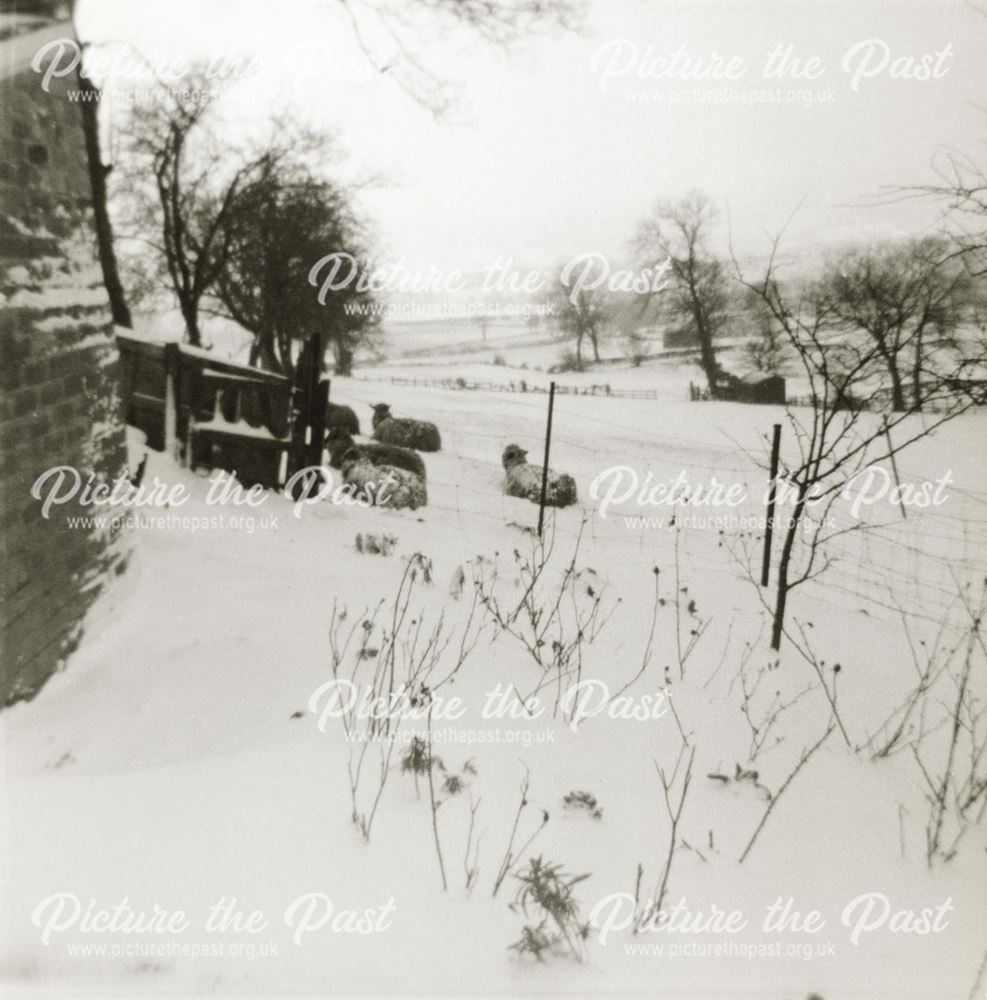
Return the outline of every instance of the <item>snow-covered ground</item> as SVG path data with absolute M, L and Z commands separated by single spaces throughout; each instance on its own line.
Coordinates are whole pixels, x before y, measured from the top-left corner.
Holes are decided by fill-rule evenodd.
M 686 368 L 649 365 L 577 378 L 661 389 L 657 401 L 558 396 L 550 464 L 575 476 L 581 503 L 550 518 L 551 555 L 543 593 L 550 596 L 579 540 L 576 604 L 600 599 L 607 621 L 584 636 L 580 676 L 631 698 L 572 726 L 546 687 L 539 718 L 491 717 L 490 693 L 510 686 L 527 695 L 544 675 L 522 644 L 476 611 L 483 633 L 454 678 L 434 691 L 437 705 L 461 698 L 462 717 L 432 721 L 433 751 L 466 785 L 455 795 L 437 788 L 436 835 L 426 780 L 401 772 L 402 742 L 394 752 L 367 843 L 353 823 L 348 769 L 364 744 L 347 742 L 339 718 L 321 725 L 313 693 L 331 679 L 332 611 L 346 609 L 342 638 L 383 600 L 368 642 L 378 648 L 410 557 L 419 552 L 430 561 L 430 583 L 419 566 L 409 608 L 419 639 L 396 652 L 397 676 L 441 621 L 445 645 L 430 685 L 456 660 L 469 619 L 472 577 L 491 582 L 504 605 L 521 596 L 515 566 L 533 552 L 537 507 L 503 495 L 500 452 L 515 441 L 540 462 L 547 396 L 408 387 L 356 379 L 334 379 L 333 399 L 354 405 L 367 430 L 372 402 L 437 423 L 444 449 L 427 457 L 429 505 L 415 512 L 315 503 L 294 516 L 291 500 L 271 494 L 255 511 L 205 503 L 209 483 L 153 453 L 146 475 L 190 486 L 184 526 L 136 528 L 136 557 L 127 578 L 92 612 L 82 646 L 36 699 L 3 713 L 6 880 L 2 972 L 11 994 L 220 994 L 572 994 L 602 992 L 694 998 L 967 998 L 984 957 L 985 831 L 974 824 L 949 862 L 926 863 L 928 811 L 921 771 L 907 750 L 876 761 L 864 746 L 917 682 L 903 612 L 914 644 L 931 643 L 944 618 L 959 623 L 953 581 L 981 586 L 987 551 L 987 456 L 981 447 L 987 413 L 969 413 L 901 457 L 902 479 L 935 479 L 952 470 L 948 504 L 925 511 L 874 505 L 865 516 L 886 526 L 840 540 L 836 565 L 793 596 L 790 612 L 825 665 L 839 664 L 838 705 L 842 724 L 784 788 L 801 757 L 825 732 L 833 712 L 812 667 L 786 642 L 779 656 L 768 649 L 769 616 L 743 564 L 759 567 L 760 530 L 710 525 L 623 503 L 602 516 L 589 484 L 611 465 L 629 465 L 642 477 L 744 483 L 751 498 L 735 514 L 760 514 L 765 438 L 781 410 L 685 401 Z M 537 855 L 585 878 L 574 889 L 582 921 L 595 914 L 582 962 L 554 954 L 543 964 L 509 950 L 525 923 L 514 873 L 492 890 L 511 842 L 518 868 Z M 631 934 L 606 896 L 656 892 L 673 834 L 660 778 L 672 779 L 684 733 L 696 751 L 664 902 L 705 920 L 714 908 L 743 911 L 743 929 Z M 82 908 L 185 911 L 189 926 L 160 933 L 98 932 L 49 897 L 75 895 Z M 819 910 L 815 931 L 762 928 L 765 910 L 780 898 L 802 914 Z M 255 919 L 253 929 L 205 930 L 208 909 L 222 898 Z M 369 749 L 358 790 L 358 810 L 369 812 L 379 783 L 378 744 Z M 358 534 L 395 537 L 389 556 L 357 551 Z M 357 659 L 352 643 L 344 667 L 370 679 L 374 654 Z M 595 797 L 601 815 L 563 802 L 580 790 Z M 360 911 L 320 925 L 327 896 L 339 911 Z M 520 787 L 527 772 L 531 785 L 513 837 Z M 628 522 L 624 516 L 664 515 L 661 527 Z M 422 719 L 400 723 L 403 738 L 427 730 Z M 894 912 L 931 910 L 926 927 Z M 739 859 L 770 805 L 771 813 L 742 864 Z M 670 793 L 673 807 L 683 786 L 684 757 Z M 984 698 L 983 661 L 973 683 Z M 443 891 L 437 835 L 449 887 Z

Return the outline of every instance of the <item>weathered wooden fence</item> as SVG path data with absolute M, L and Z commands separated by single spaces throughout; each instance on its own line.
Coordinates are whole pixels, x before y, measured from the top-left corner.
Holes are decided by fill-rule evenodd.
M 118 334 L 123 402 L 126 422 L 145 432 L 149 448 L 170 453 L 188 467 L 222 468 L 232 472 L 246 485 L 281 486 L 293 472 L 307 464 L 320 464 L 328 391 L 315 350 L 303 351 L 295 381 L 283 376 L 219 358 L 206 350 L 176 343 L 162 343 Z

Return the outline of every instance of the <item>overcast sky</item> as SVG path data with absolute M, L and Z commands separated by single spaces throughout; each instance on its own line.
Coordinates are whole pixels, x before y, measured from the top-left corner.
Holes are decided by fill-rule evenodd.
M 987 96 L 987 17 L 962 0 L 681 0 L 595 0 L 583 32 L 532 39 L 507 55 L 464 33 L 421 42 L 420 59 L 447 79 L 462 104 L 453 122 L 437 122 L 383 74 L 370 69 L 336 0 L 82 0 L 79 31 L 85 40 L 128 42 L 156 60 L 238 54 L 260 65 L 224 96 L 226 112 L 244 127 L 263 121 L 273 108 L 289 106 L 338 132 L 349 172 L 383 174 L 389 182 L 364 196 L 387 256 L 419 265 L 477 269 L 505 255 L 535 266 L 590 250 L 620 256 L 638 220 L 657 198 L 703 188 L 731 219 L 735 244 L 742 253 L 756 253 L 801 201 L 788 244 L 805 252 L 841 241 L 891 235 L 934 225 L 935 208 L 923 200 L 873 207 L 882 187 L 927 181 L 935 151 L 952 147 L 981 156 L 987 136 Z M 680 50 L 693 62 L 717 55 L 733 61 L 732 80 L 643 79 L 636 74 L 649 60 Z M 763 78 L 764 58 L 778 45 L 819 61 L 812 80 Z M 729 91 L 767 91 L 782 90 L 782 103 L 728 103 Z M 890 74 L 923 66 L 936 79 L 893 79 Z M 394 48 L 371 38 L 375 58 L 392 59 Z M 788 97 L 794 91 L 812 91 L 813 106 Z

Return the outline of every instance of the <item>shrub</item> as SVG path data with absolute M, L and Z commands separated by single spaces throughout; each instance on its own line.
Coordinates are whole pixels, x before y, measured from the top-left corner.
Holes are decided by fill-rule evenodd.
M 559 365 L 555 366 L 554 370 L 560 373 L 573 372 L 581 372 L 585 367 L 575 351 L 571 349 L 566 349 L 562 354 Z
M 509 947 L 520 954 L 532 954 L 540 961 L 544 961 L 544 956 L 556 949 L 563 949 L 580 962 L 585 956 L 585 941 L 589 933 L 589 924 L 580 921 L 578 903 L 573 894 L 574 887 L 589 877 L 589 874 L 574 876 L 564 872 L 561 865 L 544 861 L 540 856 L 530 860 L 527 866 L 514 876 L 521 883 L 511 908 L 522 912 L 526 920 L 534 918 L 534 922 L 524 925 L 520 938 Z
M 651 344 L 641 331 L 635 329 L 627 332 L 624 337 L 624 347 L 628 358 L 634 367 L 640 367 L 643 362 L 650 355 Z
M 602 818 L 602 812 L 594 795 L 586 791 L 575 790 L 566 794 L 563 799 L 564 808 L 574 811 L 584 811 L 595 819 Z
M 357 552 L 364 554 L 377 554 L 385 556 L 389 556 L 393 550 L 398 540 L 396 536 L 384 533 L 380 535 L 357 533 L 355 544 Z
M 416 735 L 401 756 L 401 773 L 410 773 L 416 776 L 427 774 L 430 768 L 434 766 L 443 769 L 442 759 L 431 753 L 428 741 Z

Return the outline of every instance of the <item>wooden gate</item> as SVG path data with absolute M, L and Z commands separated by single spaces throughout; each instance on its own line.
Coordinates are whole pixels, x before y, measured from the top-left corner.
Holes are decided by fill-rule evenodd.
M 268 488 L 280 488 L 298 468 L 322 465 L 329 383 L 323 379 L 317 342 L 309 341 L 301 352 L 294 382 L 283 375 L 220 359 L 207 350 L 176 343 L 160 343 L 118 333 L 122 377 L 121 384 L 126 422 L 144 431 L 150 449 L 170 452 L 179 462 L 192 468 L 222 468 L 234 473 L 244 485 L 260 484 Z

